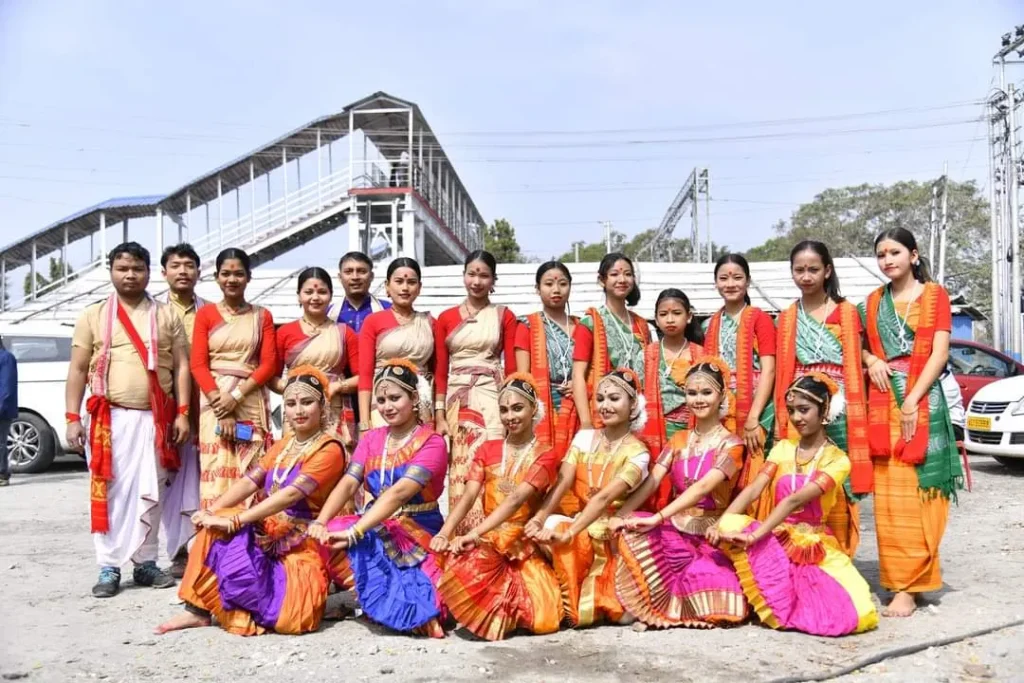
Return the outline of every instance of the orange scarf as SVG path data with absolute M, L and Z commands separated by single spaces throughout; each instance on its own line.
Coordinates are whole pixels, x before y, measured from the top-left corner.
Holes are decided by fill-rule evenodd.
M 664 413 L 660 388 L 661 346 L 660 342 L 652 342 L 645 347 L 644 388 L 648 420 L 639 435 L 648 447 L 653 462 L 659 457 L 667 443 L 667 424 Z M 666 475 L 663 479 L 658 490 L 651 494 L 642 509 L 656 513 L 671 501 L 671 476 Z M 690 343 L 689 350 L 692 363 L 697 363 L 704 356 L 703 347 Z M 688 429 L 692 429 L 694 420 L 691 413 Z
M 873 488 L 873 474 L 868 443 L 868 426 L 864 377 L 861 358 L 862 346 L 857 324 L 859 315 L 855 306 L 844 300 L 836 306 L 840 319 L 840 341 L 843 351 L 843 374 L 847 424 L 847 453 L 852 463 L 851 484 L 855 493 L 869 493 Z M 785 400 L 786 391 L 797 376 L 796 342 L 799 306 L 795 303 L 779 315 L 777 323 L 777 344 L 775 389 L 776 435 L 780 440 L 788 437 L 789 417 Z
M 527 316 L 530 333 L 530 366 L 540 398 L 544 403 L 546 409 L 544 417 L 536 427 L 535 433 L 538 443 L 547 445 L 561 458 L 567 452 L 569 444 L 576 430 L 576 408 L 572 397 L 563 397 L 557 416 L 554 411 L 551 391 L 549 363 L 544 318 L 540 312 Z M 571 323 L 578 324 L 578 319 L 570 317 Z
M 736 352 L 736 367 L 732 369 L 736 380 L 735 398 L 736 402 L 735 421 L 735 428 L 738 434 L 742 430 L 752 406 L 755 389 L 753 377 L 754 373 L 753 355 L 756 348 L 756 341 L 754 333 L 754 316 L 763 312 L 759 309 L 748 305 L 742 311 L 738 325 Z M 708 356 L 720 356 L 719 347 L 719 339 L 723 309 L 712 316 L 708 326 L 704 348 Z
M 935 334 L 940 324 L 950 327 L 950 302 L 946 289 L 935 283 L 926 283 L 918 301 L 919 311 L 906 386 L 908 392 L 912 390 L 919 378 L 931 354 Z M 870 388 L 868 406 L 869 444 L 872 457 L 890 457 L 890 393 Z M 908 464 L 918 465 L 924 462 L 927 454 L 929 435 L 929 413 L 928 396 L 926 392 L 918 404 L 917 430 L 909 443 L 901 437 L 897 440 L 892 456 Z M 888 286 L 883 286 L 870 293 L 866 303 L 867 324 L 866 331 L 870 353 L 887 362 L 894 360 L 887 355 L 879 333 L 879 308 Z
M 588 387 L 591 422 L 594 429 L 603 429 L 603 423 L 597 412 L 595 396 L 598 382 L 612 370 L 610 353 L 607 344 L 606 327 L 597 308 L 591 307 L 586 312 L 593 322 L 593 347 L 587 383 Z M 650 333 L 646 322 L 631 311 L 627 311 L 630 317 L 632 332 L 645 346 L 651 342 Z M 643 323 L 638 330 L 637 322 L 638 318 Z

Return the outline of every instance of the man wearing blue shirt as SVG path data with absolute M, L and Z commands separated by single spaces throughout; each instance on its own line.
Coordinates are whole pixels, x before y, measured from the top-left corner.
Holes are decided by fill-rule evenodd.
M 339 263 L 339 279 L 345 292 L 340 306 L 334 302 L 328 311 L 328 316 L 349 326 L 354 332 L 358 333 L 366 317 L 372 313 L 390 308 L 390 302 L 381 300 L 369 293 L 374 277 L 372 260 L 362 252 L 355 251 L 344 254 Z
M 0 345 L 0 487 L 9 485 L 10 475 L 8 457 L 8 437 L 12 421 L 18 417 L 17 370 L 17 363 L 15 357 L 7 350 Z

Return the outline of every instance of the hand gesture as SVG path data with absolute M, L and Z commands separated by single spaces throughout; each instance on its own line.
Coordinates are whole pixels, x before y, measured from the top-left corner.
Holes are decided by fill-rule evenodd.
M 232 395 L 221 390 L 219 399 L 214 407 L 215 412 L 218 417 L 222 418 L 233 415 L 238 403 Z
M 919 412 L 919 408 L 917 404 L 909 404 L 905 401 L 901 409 L 900 420 L 902 437 L 904 441 L 909 442 L 912 440 L 917 430 L 917 424 Z
M 329 532 L 327 542 L 330 548 L 336 551 L 347 550 L 349 546 L 348 539 L 348 535 L 347 531 L 335 532 Z
M 869 378 L 873 386 L 879 391 L 885 393 L 889 391 L 889 379 L 892 375 L 892 371 L 888 363 L 880 359 L 876 358 L 867 368 Z
M 527 538 L 536 539 L 539 534 L 543 529 L 544 521 L 537 516 L 535 516 L 529 520 L 524 527 L 524 533 Z
M 329 540 L 330 533 L 325 525 L 321 523 L 311 523 L 307 529 L 307 537 L 322 544 L 326 544 Z
M 464 552 L 477 545 L 481 537 L 476 532 L 472 531 L 465 535 L 457 537 L 452 543 L 452 551 L 456 554 Z
M 182 415 L 178 415 L 175 419 L 172 430 L 172 437 L 174 445 L 180 447 L 186 443 L 190 434 L 190 425 L 188 416 Z
M 744 426 L 743 437 L 747 450 L 748 454 L 758 454 L 763 452 L 764 440 L 764 434 L 756 416 L 749 417 Z
M 723 539 L 723 535 L 721 531 L 716 525 L 706 530 L 705 535 L 706 540 L 712 545 L 717 547 Z
M 232 417 L 228 416 L 219 419 L 218 423 L 221 430 L 220 437 L 229 441 L 233 442 L 235 438 L 236 420 Z
M 66 430 L 66 438 L 67 442 L 72 449 L 84 452 L 86 441 L 86 434 L 83 424 L 79 421 L 75 421 L 68 424 Z
M 450 547 L 448 537 L 440 534 L 433 536 L 430 542 L 429 547 L 432 552 L 440 554 L 449 551 Z
M 207 529 L 225 532 L 229 531 L 231 527 L 231 519 L 217 515 L 210 514 L 203 517 L 200 521 L 200 526 Z
M 617 533 L 624 528 L 628 528 L 628 520 L 613 515 L 608 522 L 608 528 L 611 533 Z

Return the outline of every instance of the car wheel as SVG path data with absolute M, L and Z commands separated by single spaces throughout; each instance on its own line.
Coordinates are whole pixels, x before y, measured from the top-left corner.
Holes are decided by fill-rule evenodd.
M 996 461 L 1007 468 L 1017 470 L 1024 470 L 1024 458 L 1018 458 L 999 456 L 993 456 Z
M 20 412 L 17 418 L 11 422 L 8 438 L 8 454 L 10 470 L 14 473 L 39 473 L 49 469 L 56 455 L 56 451 L 52 431 L 49 425 L 40 417 L 30 413 Z

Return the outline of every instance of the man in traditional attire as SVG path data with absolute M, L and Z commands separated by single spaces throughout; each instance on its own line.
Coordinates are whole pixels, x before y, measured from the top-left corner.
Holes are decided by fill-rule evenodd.
M 195 532 L 190 518 L 200 507 L 200 466 L 198 444 L 198 426 L 199 404 L 198 388 L 194 383 L 189 413 L 190 421 L 189 439 L 179 449 L 180 466 L 178 471 L 171 473 L 161 501 L 162 515 L 162 532 L 168 557 L 173 560 L 169 572 L 175 578 L 182 578 L 188 558 L 188 542 Z M 162 273 L 170 289 L 157 300 L 168 305 L 182 323 L 188 344 L 186 348 L 190 352 L 197 311 L 207 303 L 195 294 L 195 288 L 200 276 L 200 257 L 191 245 L 185 243 L 168 247 L 161 256 Z
M 146 291 L 150 274 L 150 253 L 138 243 L 128 242 L 113 248 L 108 258 L 114 292 L 108 298 L 85 309 L 76 323 L 66 389 L 67 442 L 74 447 L 89 449 L 91 527 L 100 573 L 92 595 L 102 598 L 113 597 L 120 589 L 121 567 L 132 561 L 134 584 L 159 588 L 174 586 L 173 576 L 157 567 L 160 498 L 169 472 L 179 469 L 178 448 L 188 439 L 191 386 L 187 342 L 181 321 L 170 308 L 153 300 Z M 80 412 L 87 383 L 91 392 L 86 406 L 89 426 L 88 439 Z

